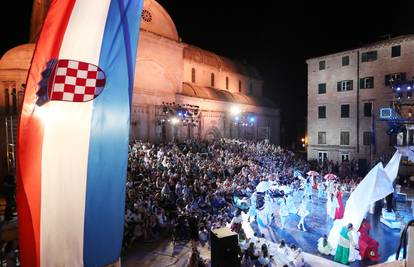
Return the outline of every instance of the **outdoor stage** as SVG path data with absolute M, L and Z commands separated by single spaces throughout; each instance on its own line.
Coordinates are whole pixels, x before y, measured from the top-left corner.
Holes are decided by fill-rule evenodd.
M 295 244 L 304 251 L 313 254 L 332 260 L 334 256 L 324 256 L 318 253 L 317 248 L 317 240 L 325 234 L 328 235 L 334 221 L 328 217 L 326 213 L 326 200 L 317 199 L 314 191 L 313 199 L 309 202 L 308 207 L 310 214 L 305 220 L 305 225 L 307 232 L 300 231 L 297 227 L 299 220 L 299 216 L 291 214 L 286 223 L 284 231 L 280 229 L 280 220 L 278 216 L 275 223 L 267 227 L 260 226 L 254 221 L 250 224 L 254 230 L 264 234 L 265 238 L 275 242 L 283 239 L 289 244 Z M 368 214 L 367 218 L 372 227 L 370 235 L 380 243 L 379 249 L 380 257 L 380 262 L 386 261 L 390 256 L 396 252 L 398 246 L 400 235 L 400 230 L 396 229 L 391 229 L 380 222 L 380 214 Z M 412 218 L 411 201 L 404 202 L 397 202 L 397 212 L 402 218 L 406 222 Z M 350 266 L 368 266 L 376 263 L 364 260 L 366 261 L 354 261 Z M 296 206 L 299 206 L 300 192 L 295 199 Z M 344 195 L 344 201 L 348 199 L 348 195 Z

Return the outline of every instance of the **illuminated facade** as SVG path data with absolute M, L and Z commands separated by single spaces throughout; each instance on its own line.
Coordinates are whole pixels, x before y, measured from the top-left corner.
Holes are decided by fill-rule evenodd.
M 368 165 L 381 157 L 394 151 L 394 145 L 398 144 L 402 145 L 414 143 L 414 125 L 409 126 L 407 130 L 396 135 L 387 135 L 388 124 L 379 119 L 379 112 L 381 108 L 389 107 L 395 99 L 395 95 L 389 83 L 390 78 L 405 80 L 411 80 L 414 75 L 414 35 L 405 35 L 350 50 L 306 60 L 308 67 L 308 117 L 307 124 L 308 144 L 307 148 L 308 159 L 329 160 L 336 162 L 355 159 L 365 161 Z
M 279 144 L 280 125 L 279 110 L 268 100 L 262 96 L 263 82 L 255 69 L 202 49 L 182 42 L 178 34 L 174 23 L 164 8 L 154 0 L 145 0 L 143 9 L 136 65 L 134 92 L 131 114 L 131 138 L 153 141 L 183 140 L 187 138 L 207 138 L 228 137 L 268 139 L 274 143 Z M 24 85 L 34 48 L 34 44 L 25 44 L 9 50 L 2 58 L 0 62 L 0 102 L 3 107 L 2 117 L 12 118 L 12 122 L 16 123 L 18 106 L 23 97 Z M 163 102 L 199 106 L 200 114 L 197 127 L 188 127 L 181 124 L 160 123 L 161 106 Z M 235 117 L 247 114 L 254 118 L 254 123 L 250 123 L 246 126 L 241 124 L 235 125 Z M 7 132 L 5 127 L 1 127 L 1 135 L 6 137 L 6 132 L 10 133 L 7 138 L 1 138 L 3 148 L 11 143 L 10 135 L 13 131 L 12 126 Z M 32 23 L 40 23 L 43 19 L 42 7 L 37 7 L 39 14 L 33 13 Z M 235 104 L 242 114 L 231 114 L 230 109 Z M 32 35 L 37 36 L 39 28 L 32 25 Z M 46 4 L 50 1 L 42 1 Z

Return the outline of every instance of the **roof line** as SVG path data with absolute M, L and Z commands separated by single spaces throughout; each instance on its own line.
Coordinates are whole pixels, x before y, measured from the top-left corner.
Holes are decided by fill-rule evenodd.
M 332 56 L 338 55 L 349 52 L 356 51 L 360 49 L 368 48 L 380 45 L 382 45 L 390 43 L 397 41 L 401 41 L 414 40 L 414 34 L 405 34 L 407 35 L 402 35 L 387 39 L 369 43 L 364 45 L 353 48 L 347 50 L 343 50 L 338 52 L 327 54 L 326 54 L 319 56 L 313 57 L 306 59 L 306 62 L 312 60 L 319 59 Z

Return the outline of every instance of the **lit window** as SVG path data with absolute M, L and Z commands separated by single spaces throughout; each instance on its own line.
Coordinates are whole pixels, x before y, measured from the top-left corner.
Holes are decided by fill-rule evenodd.
M 348 132 L 340 132 L 340 145 L 349 145 L 350 141 L 349 142 L 350 137 L 350 133 Z
M 366 89 L 373 88 L 374 86 L 374 77 L 370 76 L 372 77 L 368 77 L 360 78 L 360 89 Z
M 351 80 L 343 80 L 345 81 L 341 81 L 337 82 L 337 90 L 338 92 L 347 91 L 353 90 L 353 81 Z
M 318 144 L 326 144 L 326 132 L 318 132 Z
M 406 74 L 405 72 L 402 72 L 398 73 L 394 73 L 385 75 L 385 85 L 390 87 L 391 83 L 404 82 L 406 79 Z

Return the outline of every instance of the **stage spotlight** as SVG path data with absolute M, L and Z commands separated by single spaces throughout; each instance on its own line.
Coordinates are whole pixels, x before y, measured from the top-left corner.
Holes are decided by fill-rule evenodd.
M 179 119 L 175 117 L 171 119 L 171 123 L 174 125 L 178 124 L 179 123 Z
M 237 115 L 241 113 L 241 111 L 239 107 L 237 106 L 232 106 L 230 109 L 230 113 L 233 115 Z

